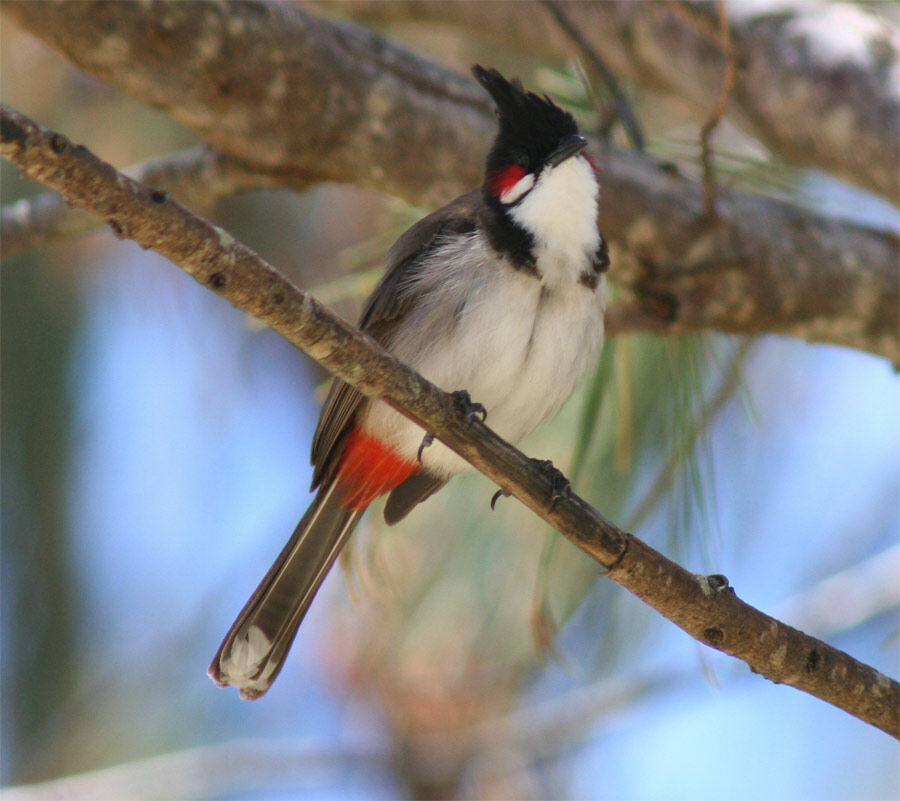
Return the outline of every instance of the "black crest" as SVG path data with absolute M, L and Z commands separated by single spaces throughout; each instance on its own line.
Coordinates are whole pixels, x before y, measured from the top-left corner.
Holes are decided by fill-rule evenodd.
M 495 169 L 507 164 L 518 163 L 526 169 L 533 170 L 538 168 L 546 155 L 555 149 L 563 136 L 578 133 L 577 125 L 572 115 L 555 104 L 550 99 L 525 90 L 519 80 L 507 80 L 497 70 L 475 65 L 472 69 L 474 76 L 495 102 L 499 118 L 499 132 L 488 160 L 488 169 Z M 524 156 L 528 164 L 522 163 Z

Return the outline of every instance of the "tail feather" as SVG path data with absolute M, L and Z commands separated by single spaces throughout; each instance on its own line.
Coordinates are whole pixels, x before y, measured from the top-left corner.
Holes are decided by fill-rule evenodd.
M 277 559 L 239 615 L 221 644 L 209 668 L 209 675 L 221 686 L 237 686 L 243 698 L 257 698 L 265 693 L 280 671 L 301 622 L 315 594 L 364 511 L 346 508 L 342 503 L 342 494 L 333 483 L 322 488 Z

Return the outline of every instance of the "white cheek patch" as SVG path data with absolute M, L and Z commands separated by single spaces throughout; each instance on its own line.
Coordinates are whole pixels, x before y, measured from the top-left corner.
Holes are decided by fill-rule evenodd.
M 503 190 L 499 196 L 500 202 L 506 205 L 514 203 L 518 200 L 534 186 L 535 180 L 535 175 L 530 173 L 525 175 L 510 187 Z

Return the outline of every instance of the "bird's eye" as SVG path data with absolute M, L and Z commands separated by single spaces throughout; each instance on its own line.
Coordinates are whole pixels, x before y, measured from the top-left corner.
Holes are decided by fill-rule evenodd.
M 528 171 L 530 167 L 530 159 L 526 153 L 520 151 L 513 154 L 512 163 L 526 171 Z

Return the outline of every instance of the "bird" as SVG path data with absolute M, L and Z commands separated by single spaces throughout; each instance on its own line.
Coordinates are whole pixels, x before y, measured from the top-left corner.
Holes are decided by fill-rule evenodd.
M 484 411 L 494 432 L 514 444 L 555 415 L 596 359 L 603 339 L 608 246 L 597 225 L 599 186 L 596 169 L 572 114 L 494 69 L 475 65 L 471 72 L 495 105 L 498 128 L 486 160 L 483 184 L 413 224 L 388 251 L 384 275 L 363 307 L 358 326 L 402 361 L 442 388 L 460 388 L 454 395 L 472 415 Z M 291 537 L 227 633 L 208 670 L 217 685 L 238 687 L 241 697 L 254 700 L 267 692 L 279 673 L 313 597 L 368 506 L 385 494 L 384 519 L 392 525 L 471 465 L 381 400 L 367 398 L 346 382 L 334 378 L 310 448 L 315 497 Z

